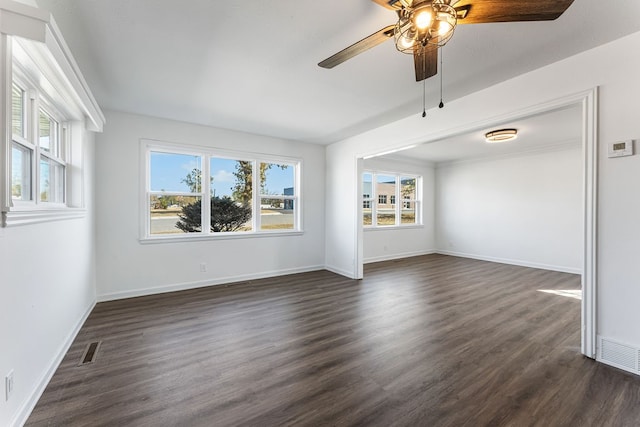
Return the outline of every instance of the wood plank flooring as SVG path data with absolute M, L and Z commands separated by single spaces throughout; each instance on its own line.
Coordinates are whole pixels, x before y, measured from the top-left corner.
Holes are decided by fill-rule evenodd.
M 580 289 L 579 276 L 438 255 L 365 265 L 365 280 L 354 281 L 323 271 L 97 304 L 28 420 L 28 426 L 498 426 L 640 426 L 640 378 L 580 356 L 580 300 L 538 291 L 542 289 Z M 95 363 L 77 366 L 88 343 L 102 341 Z

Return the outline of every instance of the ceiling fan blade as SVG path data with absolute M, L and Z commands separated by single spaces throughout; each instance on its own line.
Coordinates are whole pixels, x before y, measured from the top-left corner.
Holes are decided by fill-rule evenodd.
M 416 49 L 414 52 L 414 61 L 416 80 L 418 82 L 433 76 L 437 74 L 438 48 L 430 48 L 428 49 Z
M 399 0 L 371 0 L 375 3 L 381 6 L 391 10 L 396 10 L 401 9 L 402 6 Z
M 559 17 L 572 4 L 574 0 L 539 0 L 535 1 L 511 0 L 460 0 L 453 5 L 459 12 L 459 17 L 458 24 L 467 24 L 524 21 L 538 21 L 553 20 Z M 466 15 L 462 18 L 459 11 L 467 11 Z
M 390 25 L 363 39 L 346 48 L 324 60 L 317 64 L 324 68 L 332 68 L 353 57 L 367 50 L 380 44 L 393 36 L 394 34 L 395 25 Z

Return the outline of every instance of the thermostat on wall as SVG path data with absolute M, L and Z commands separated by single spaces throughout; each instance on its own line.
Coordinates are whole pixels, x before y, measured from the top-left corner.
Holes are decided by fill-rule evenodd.
M 628 140 L 625 141 L 610 142 L 608 146 L 608 158 L 616 157 L 620 157 L 633 155 L 633 140 Z

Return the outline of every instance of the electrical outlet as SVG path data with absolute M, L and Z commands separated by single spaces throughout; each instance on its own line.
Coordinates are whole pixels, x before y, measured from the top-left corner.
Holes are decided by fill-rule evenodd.
M 6 400 L 8 401 L 13 391 L 14 387 L 14 373 L 12 369 L 6 376 L 5 378 L 5 382 Z
M 206 263 L 200 263 L 200 272 L 206 272 L 207 270 L 207 268 Z

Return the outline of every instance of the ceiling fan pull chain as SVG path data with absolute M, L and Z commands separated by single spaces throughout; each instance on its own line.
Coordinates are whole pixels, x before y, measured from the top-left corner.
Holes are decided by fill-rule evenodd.
M 426 78 L 422 80 L 423 84 L 423 107 L 422 118 L 426 117 Z M 422 60 L 423 68 L 423 76 L 426 75 L 426 57 L 423 56 Z M 422 54 L 423 55 L 425 55 L 425 50 L 423 47 Z
M 422 117 L 424 118 L 426 115 L 426 104 L 425 100 L 426 96 L 426 80 L 427 79 L 423 80 L 423 108 Z
M 439 105 L 439 109 L 444 107 L 443 98 L 443 51 L 443 47 L 440 47 L 440 93 L 441 97 Z

